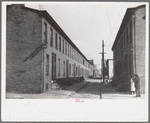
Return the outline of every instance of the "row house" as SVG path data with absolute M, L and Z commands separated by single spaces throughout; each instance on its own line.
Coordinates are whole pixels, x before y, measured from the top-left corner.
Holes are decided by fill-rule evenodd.
M 81 76 L 88 77 L 91 72 L 93 66 L 66 34 L 49 14 L 46 10 L 38 10 L 26 7 L 22 4 L 13 4 L 11 5 L 7 5 L 7 9 L 6 28 L 6 60 L 6 92 L 12 92 L 12 91 L 24 93 L 37 93 L 44 92 L 51 89 L 52 83 L 50 83 L 54 80 L 70 78 L 81 77 Z
M 139 75 L 141 82 L 140 84 L 142 93 L 145 93 L 145 50 L 146 30 L 146 6 L 144 5 L 139 6 L 134 8 L 128 8 L 126 12 L 124 17 L 117 35 L 114 43 L 112 47 L 113 52 L 114 74 L 114 79 L 113 84 L 116 85 L 122 85 L 127 91 L 130 90 L 130 80 L 134 73 L 136 73 Z

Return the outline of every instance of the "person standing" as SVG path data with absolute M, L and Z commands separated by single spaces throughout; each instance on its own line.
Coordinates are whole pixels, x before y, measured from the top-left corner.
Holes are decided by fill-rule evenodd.
M 105 84 L 108 84 L 108 76 L 105 76 L 105 81 L 104 79 Z
M 141 96 L 140 93 L 140 79 L 138 75 L 139 74 L 135 74 L 134 76 L 134 80 L 136 92 L 136 97 L 140 97 Z
M 135 84 L 133 80 L 133 78 L 131 78 L 131 94 L 135 94 Z

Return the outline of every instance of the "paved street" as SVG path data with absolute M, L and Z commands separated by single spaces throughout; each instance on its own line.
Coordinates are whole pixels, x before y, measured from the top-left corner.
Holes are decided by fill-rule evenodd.
M 93 99 L 100 99 L 100 84 L 99 80 L 89 80 L 87 81 L 88 83 L 85 87 L 73 94 L 72 94 L 70 98 L 78 98 Z M 108 85 L 104 85 L 103 88 L 102 98 L 105 99 L 127 99 L 131 98 L 129 99 L 134 99 L 136 98 L 135 95 L 130 95 L 130 92 L 119 92 L 115 90 L 117 89 L 113 88 L 112 87 L 109 83 Z M 139 98 L 144 98 L 144 96 L 143 94 L 142 97 Z M 92 82 L 89 82 L 90 81 Z
M 100 97 L 100 80 L 96 79 L 91 79 L 87 80 L 83 83 L 75 83 L 71 86 L 65 86 L 60 90 L 51 90 L 44 93 L 36 94 L 24 94 L 8 93 L 6 94 L 6 98 L 9 99 L 80 99 L 99 99 Z M 112 88 L 110 84 L 103 86 L 103 90 L 102 97 L 104 99 L 127 99 L 132 98 L 130 99 L 135 99 L 135 95 L 130 95 L 129 92 L 117 92 L 115 88 Z M 141 95 L 143 96 L 139 98 L 144 98 L 144 95 Z

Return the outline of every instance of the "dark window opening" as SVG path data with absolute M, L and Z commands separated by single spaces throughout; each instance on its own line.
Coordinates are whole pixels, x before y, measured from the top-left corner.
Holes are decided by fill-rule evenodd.
M 62 53 L 64 53 L 64 39 L 63 41 L 63 48 L 62 46 L 63 50 L 62 48 Z
M 47 42 L 47 25 L 48 24 L 44 23 L 44 42 Z
M 55 35 L 55 48 L 57 51 L 57 32 Z
M 54 47 L 53 46 L 53 30 L 54 29 L 50 28 L 50 46 Z
M 49 55 L 46 55 L 46 75 L 49 76 Z
M 59 37 L 59 50 L 61 53 L 61 37 Z

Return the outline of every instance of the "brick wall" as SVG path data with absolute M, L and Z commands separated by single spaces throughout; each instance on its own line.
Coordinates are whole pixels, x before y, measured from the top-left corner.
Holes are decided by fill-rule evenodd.
M 42 81 L 42 57 L 41 44 L 42 34 L 41 30 L 42 26 L 41 23 L 41 19 L 36 12 L 31 11 L 22 8 L 22 5 L 13 5 L 7 7 L 7 17 L 6 38 L 7 36 L 6 43 L 6 91 L 9 92 L 30 93 L 37 93 L 41 91 Z
M 135 34 L 136 50 L 136 69 L 141 81 L 140 84 L 141 93 L 145 93 L 145 48 L 146 32 L 146 20 L 141 17 L 144 17 L 145 15 L 145 7 L 141 7 L 139 8 L 138 8 L 135 14 L 136 14 L 135 27 Z

